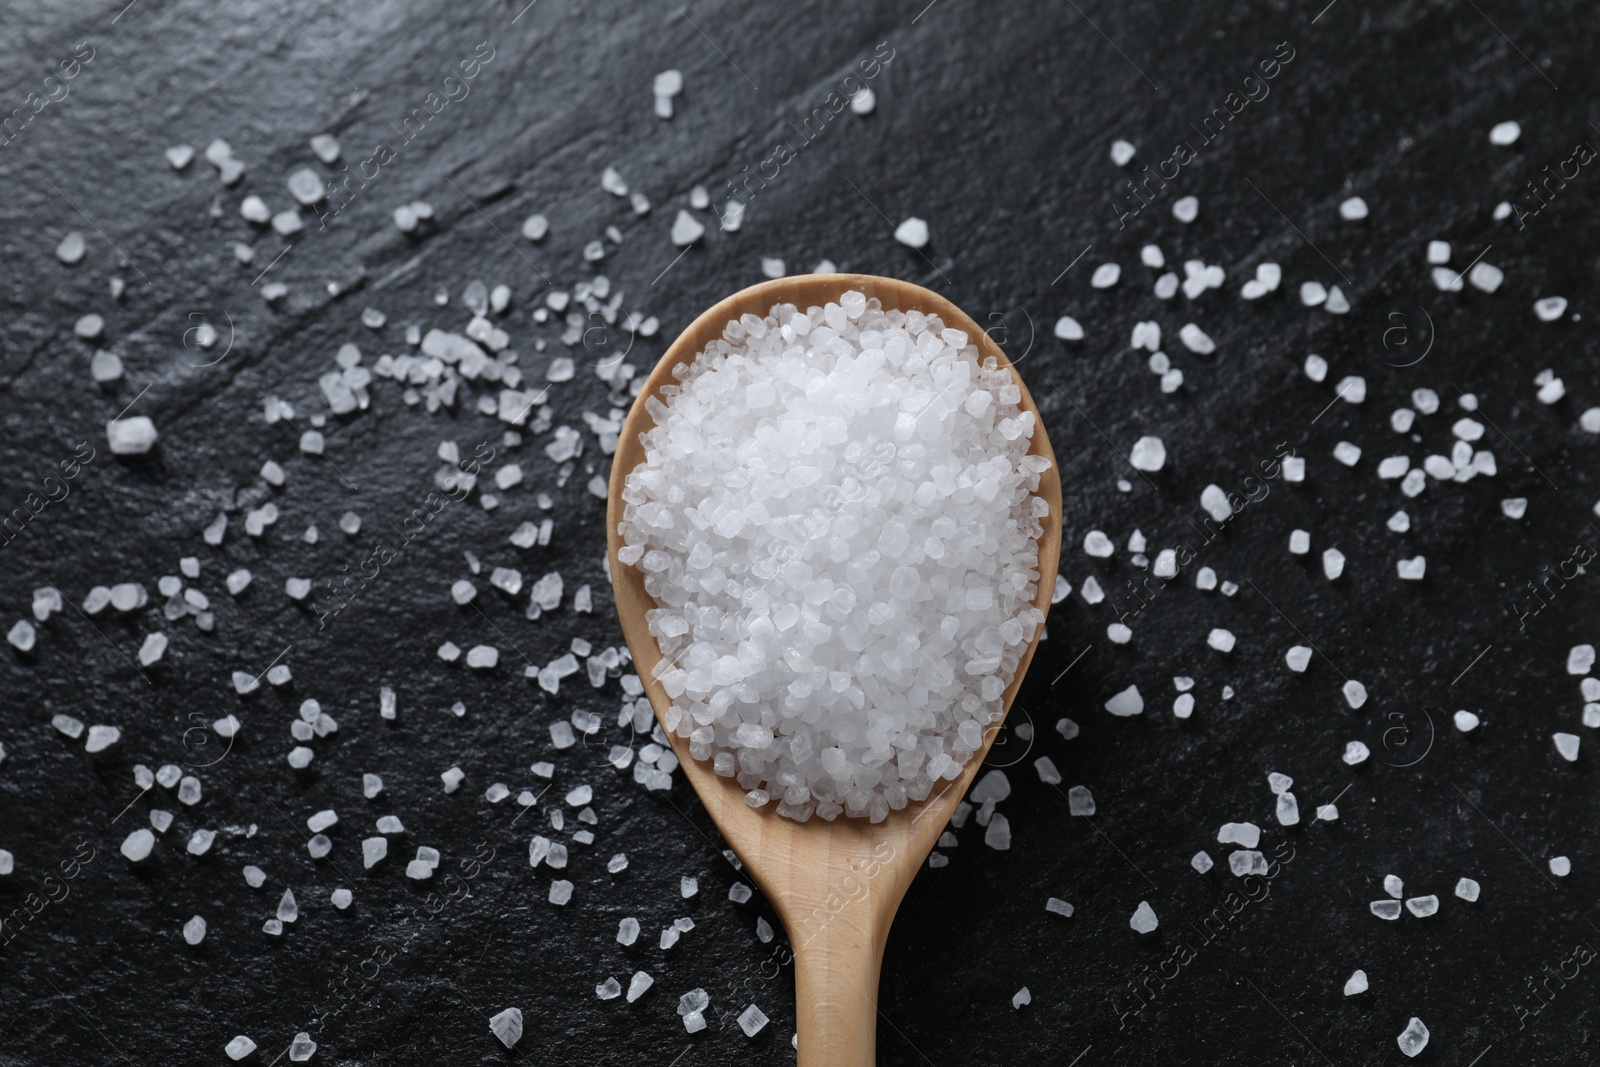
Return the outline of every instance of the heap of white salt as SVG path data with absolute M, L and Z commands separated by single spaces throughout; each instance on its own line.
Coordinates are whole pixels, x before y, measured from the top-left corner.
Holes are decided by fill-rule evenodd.
M 679 381 L 645 402 L 655 426 L 643 435 L 645 458 L 626 478 L 620 561 L 640 568 L 657 607 L 646 618 L 664 656 L 655 673 L 672 701 L 666 723 L 721 775 L 736 778 L 754 807 L 776 798 L 778 813 L 799 820 L 866 815 L 876 822 L 957 776 L 1003 713 L 1002 696 L 1044 616 L 1036 607 L 1039 535 L 1049 506 L 1034 493 L 1049 461 L 1027 454 L 1036 416 L 1019 410 L 1020 390 L 1007 369 L 981 364 L 969 336 L 922 312 L 887 311 L 857 291 L 823 307 L 774 306 L 765 318 L 746 313 L 677 374 Z

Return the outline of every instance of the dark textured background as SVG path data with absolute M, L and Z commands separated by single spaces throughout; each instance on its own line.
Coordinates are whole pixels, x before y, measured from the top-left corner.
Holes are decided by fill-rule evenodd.
M 1600 939 L 1594 754 L 1561 762 L 1548 735 L 1584 731 L 1566 648 L 1598 636 L 1588 576 L 1520 628 L 1509 598 L 1595 533 L 1596 445 L 1577 417 L 1600 396 L 1592 321 L 1597 262 L 1592 167 L 1522 230 L 1489 214 L 1595 131 L 1592 13 L 1584 4 L 1431 3 L 979 4 L 973 0 L 821 6 L 673 2 L 335 6 L 302 0 L 137 3 L 8 7 L 0 15 L 0 112 L 10 113 L 81 40 L 97 50 L 70 89 L 0 150 L 0 504 L 7 513 L 84 439 L 100 456 L 0 556 L 0 623 L 7 629 L 46 583 L 78 605 L 93 584 L 144 581 L 153 601 L 134 616 L 55 615 L 32 655 L 0 654 L 0 845 L 17 856 L 0 907 L 19 910 L 82 840 L 95 857 L 0 949 L 0 1064 L 217 1063 L 234 1033 L 250 1034 L 265 1065 L 306 1028 L 332 1063 L 791 1063 L 793 975 L 752 932 L 768 906 L 725 899 L 738 875 L 688 787 L 648 794 L 587 748 L 551 755 L 547 724 L 582 707 L 613 716 L 621 693 L 572 680 L 552 699 L 519 673 L 583 636 L 601 646 L 621 641 L 602 576 L 602 507 L 583 483 L 607 467 L 588 433 L 579 472 L 559 490 L 538 438 L 512 450 L 469 404 L 431 417 L 379 380 L 370 411 L 327 424 L 329 462 L 299 454 L 291 427 L 263 423 L 262 394 L 289 399 L 301 421 L 325 409 L 315 383 L 342 342 L 399 353 L 405 324 L 462 329 L 461 290 L 474 278 L 515 291 L 504 326 L 536 375 L 560 331 L 528 320 L 536 298 L 593 274 L 580 249 L 614 223 L 627 238 L 597 267 L 663 330 L 628 355 L 643 370 L 702 307 L 760 277 L 760 256 L 902 277 L 936 288 L 993 327 L 1028 379 L 1064 468 L 1067 578 L 1118 588 L 1137 573 L 1122 546 L 1137 527 L 1156 549 L 1189 538 L 1208 481 L 1233 489 L 1284 441 L 1309 458 L 1304 485 L 1273 484 L 1199 559 L 1244 588 L 1230 600 L 1181 579 L 1136 617 L 1131 645 L 1107 642 L 1112 605 L 1061 604 L 1016 707 L 993 764 L 1012 764 L 1011 851 L 988 850 L 975 823 L 912 888 L 890 938 L 881 989 L 881 1063 L 1342 1064 L 1402 1062 L 1394 1037 L 1418 1014 L 1434 1035 L 1419 1064 L 1599 1063 L 1592 964 L 1537 1014 L 1530 986 Z M 292 291 L 270 308 L 251 281 L 286 242 L 238 218 L 247 192 L 281 209 L 312 134 L 334 131 L 355 162 L 484 40 L 493 62 L 326 231 L 310 225 L 268 275 Z M 455 504 L 328 629 L 281 593 L 286 577 L 331 578 L 426 495 L 442 439 L 493 440 L 530 475 L 495 511 Z M 753 202 L 741 232 L 708 236 L 671 269 L 670 220 L 697 182 L 712 190 L 765 157 L 881 41 L 894 47 L 871 117 L 841 116 Z M 1119 231 L 1109 141 L 1125 136 L 1152 165 L 1285 40 L 1297 57 L 1151 209 Z M 1372 473 L 1381 456 L 1447 451 L 1458 389 L 1480 396 L 1501 473 L 1406 500 Z M 524 851 L 546 808 L 581 780 L 596 787 L 597 843 L 573 848 L 573 904 L 554 908 Z M 535 624 L 480 578 L 479 612 L 448 599 L 468 549 L 493 563 L 565 574 L 568 602 Z M 1258 822 L 1268 854 L 1292 858 L 1213 941 L 1198 924 L 1234 890 L 1215 828 L 1232 819 Z M 215 760 L 186 729 L 230 712 L 246 726 L 191 810 L 161 789 L 139 799 L 131 766 Z M 410 916 L 432 887 L 403 878 L 404 861 L 423 843 L 457 866 L 481 842 L 497 851 L 463 898 L 422 923 Z M 1162 305 L 1137 257 L 1142 242 L 1228 268 L 1225 289 Z M 1436 292 L 1422 256 L 1429 237 L 1452 241 L 1458 268 L 1481 250 L 1508 275 L 1498 294 Z M 154 582 L 199 556 L 217 632 L 162 620 Z M 109 456 L 102 423 L 135 399 L 163 433 L 154 454 L 127 462 Z M 340 721 L 307 774 L 289 770 L 287 724 L 307 696 Z M 1436 918 L 1383 924 L 1366 910 L 1388 872 L 1444 901 Z M 1126 340 L 1137 319 L 1157 319 L 1187 385 L 1166 397 Z M 175 174 L 161 151 L 220 135 L 249 169 L 232 190 L 201 160 Z M 127 377 L 97 388 L 72 321 L 98 310 Z M 491 781 L 537 788 L 529 763 L 554 759 L 555 788 L 527 818 L 481 799 Z M 556 542 L 524 553 L 505 542 L 541 489 L 555 496 Z M 49 727 L 55 712 L 123 728 L 121 746 L 96 759 Z M 553 391 L 558 424 L 608 406 L 580 351 L 579 377 Z M 149 862 L 133 870 L 117 847 L 157 806 L 178 816 Z M 1031 769 L 1040 754 L 1095 792 L 1099 814 L 1081 819 Z M 229 356 L 210 367 L 183 343 L 195 313 L 235 333 Z M 1418 385 L 1446 402 L 1409 443 L 1386 424 Z M 358 841 L 384 812 L 407 824 L 386 862 L 363 872 Z M 475 674 L 433 658 L 442 640 L 501 647 L 499 670 Z M 294 684 L 238 698 L 229 672 L 259 672 L 286 648 Z M 638 1004 L 596 1001 L 595 983 L 642 968 L 657 982 Z M 1278 828 L 1265 774 L 1291 773 L 1307 824 Z M 1167 441 L 1167 469 L 1140 479 L 1119 453 L 1145 432 Z M 673 1002 L 697 985 L 712 994 L 712 1029 L 686 1037 Z M 1355 310 L 1338 318 L 1295 299 L 1305 279 L 1341 284 Z M 329 860 L 308 858 L 304 818 L 327 806 L 341 814 Z M 651 115 L 651 77 L 672 66 L 686 75 L 672 122 Z M 1130 990 L 1186 946 L 1195 956 L 1135 1015 Z M 238 502 L 272 497 L 284 516 L 262 539 L 245 537 Z M 1237 289 L 1263 259 L 1285 266 L 1279 293 L 1247 305 Z M 484 1020 L 509 1004 L 525 1011 L 527 1036 L 506 1053 Z M 598 186 L 608 164 L 656 205 L 643 219 Z M 196 860 L 182 849 L 192 828 L 254 827 Z M 933 226 L 925 258 L 892 241 L 893 223 L 915 213 Z M 1131 682 L 1147 696 L 1144 717 L 1113 720 L 1100 705 Z M 128 660 L 156 628 L 173 637 L 164 661 L 140 675 Z M 287 885 L 302 916 L 280 939 L 260 932 Z M 438 218 L 408 238 L 388 212 L 420 197 Z M 1190 319 L 1218 340 L 1215 356 L 1190 356 L 1175 338 Z M 1368 401 L 1324 410 L 1343 374 L 1366 376 Z M 726 1016 L 754 1000 L 773 1020 L 753 1042 Z M 1161 934 L 1140 944 L 1126 924 L 1141 899 L 1162 917 Z M 1197 678 L 1194 718 L 1172 718 L 1173 674 Z M 1541 406 L 1532 378 L 1548 366 L 1567 381 L 1567 399 Z M 69 229 L 88 236 L 85 262 L 64 268 L 52 250 Z M 1281 658 L 1302 633 L 1325 654 L 1294 676 Z M 1553 293 L 1573 300 L 1567 321 L 1539 324 L 1530 304 Z M 670 952 L 654 947 L 658 928 L 687 913 L 698 925 Z M 1350 557 L 1343 581 L 1324 581 L 1315 555 L 1335 543 Z M 1118 541 L 1115 560 L 1090 560 L 1079 546 L 1093 527 Z M 1083 320 L 1089 340 L 1067 347 L 1049 335 L 1060 313 Z M 1124 265 L 1121 285 L 1092 293 L 1087 277 L 1102 258 Z M 1488 127 L 1514 117 L 1525 129 L 1514 149 L 1491 148 Z M 1353 713 L 1338 693 L 1345 675 L 1363 680 L 1373 699 Z M 267 493 L 256 472 L 268 457 L 285 464 L 289 487 Z M 1199 221 L 1179 226 L 1166 209 L 1182 193 L 1200 197 Z M 1358 193 L 1373 207 L 1364 224 L 1339 221 L 1337 203 Z M 533 210 L 553 220 L 541 246 L 516 234 Z M 1393 561 L 1421 553 L 1427 579 L 1398 583 Z M 220 509 L 233 521 L 219 549 L 198 536 Z M 1311 350 L 1334 366 L 1321 386 L 1298 370 Z M 1354 471 L 1330 458 L 1341 438 L 1366 449 Z M 1229 657 L 1204 646 L 1213 625 L 1240 637 Z M 613 941 L 621 915 L 645 924 L 633 949 Z M 237 565 L 256 575 L 237 601 L 221 585 Z M 399 721 L 378 720 L 382 684 L 399 692 Z M 1448 725 L 1457 707 L 1485 718 L 1472 738 Z M 597 588 L 592 616 L 569 608 L 579 581 Z M 191 949 L 179 929 L 197 911 L 211 932 Z M 1312 557 L 1286 554 L 1293 527 L 1313 532 Z M 1475 906 L 1450 895 L 1462 875 L 1483 883 Z M 1339 761 L 1351 738 L 1374 750 L 1355 770 Z M 1340 993 L 1356 966 L 1373 982 L 1365 998 Z M 1414 519 L 1405 537 L 1382 526 L 1402 502 Z M 1500 516 L 1506 496 L 1530 498 L 1525 521 Z M 446 796 L 437 775 L 459 763 L 467 782 Z M 1197 877 L 1187 861 L 1204 846 L 1220 867 Z M 357 322 L 369 304 L 390 317 L 377 334 Z M 256 244 L 253 268 L 232 261 L 232 240 Z M 335 528 L 347 508 L 367 523 L 354 539 Z M 1070 921 L 1044 913 L 1052 894 L 1077 906 Z M 377 801 L 360 797 L 363 771 L 385 778 Z M 373 953 L 407 945 L 368 982 Z M 326 902 L 341 883 L 356 895 L 343 914 Z M 247 862 L 269 874 L 260 892 L 239 876 Z M 1083 726 L 1069 743 L 1052 726 L 1065 714 Z M 353 1000 L 325 1016 L 341 975 Z M 699 897 L 678 899 L 682 874 L 699 875 Z M 1338 795 L 1337 823 L 1308 819 Z

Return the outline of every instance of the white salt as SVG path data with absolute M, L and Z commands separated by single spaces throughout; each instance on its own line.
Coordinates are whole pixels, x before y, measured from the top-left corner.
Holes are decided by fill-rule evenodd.
M 491 1030 L 507 1049 L 513 1048 L 523 1036 L 523 1015 L 518 1007 L 510 1007 L 491 1017 L 489 1023 Z
M 1435 894 L 1407 899 L 1405 903 L 1406 908 L 1415 916 L 1421 918 L 1429 917 L 1437 913 L 1439 908 L 1439 899 Z
M 1398 1036 L 1397 1040 L 1400 1050 L 1408 1057 L 1416 1057 L 1425 1049 L 1429 1041 L 1430 1034 L 1428 1029 L 1419 1018 L 1411 1017 L 1404 1031 Z
M 981 367 L 971 337 L 919 312 L 886 311 L 856 292 L 824 307 L 779 306 L 734 322 L 688 366 L 666 399 L 645 401 L 657 425 L 646 433 L 647 457 L 626 479 L 621 562 L 640 568 L 659 607 L 648 620 L 664 656 L 656 675 L 672 701 L 665 726 L 688 741 L 696 758 L 735 752 L 746 783 L 780 797 L 778 813 L 802 820 L 817 811 L 878 819 L 957 776 L 998 714 L 1004 690 L 1042 621 L 1032 580 L 1043 516 L 1035 491 L 1046 464 L 1026 454 L 1035 418 L 1019 410 L 1020 392 L 1009 371 Z M 760 469 L 752 479 L 711 481 L 698 474 L 720 453 L 733 467 Z M 864 514 L 843 515 L 823 501 L 872 486 Z M 759 606 L 744 597 L 746 587 L 762 590 Z M 977 490 L 957 491 L 964 478 Z
M 929 228 L 927 223 L 921 219 L 913 216 L 905 219 L 897 227 L 894 232 L 895 240 L 914 249 L 921 249 L 927 245 L 929 238 Z
M 1130 463 L 1136 469 L 1148 472 L 1161 471 L 1166 459 L 1166 451 L 1161 438 L 1150 436 L 1143 436 L 1136 441 L 1129 453 Z

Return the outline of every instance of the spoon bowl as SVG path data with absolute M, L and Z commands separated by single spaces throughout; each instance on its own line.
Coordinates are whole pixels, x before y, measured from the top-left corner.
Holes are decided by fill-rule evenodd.
M 947 327 L 964 331 L 978 348 L 980 361 L 992 356 L 1011 373 L 1021 391 L 1020 410 L 1033 412 L 1036 420 L 1029 452 L 1051 461 L 1035 493 L 1050 505 L 1038 543 L 1038 609 L 1048 614 L 1061 550 L 1061 492 L 1055 457 L 1030 394 L 999 346 L 960 309 L 928 289 L 888 278 L 849 274 L 822 274 L 779 279 L 748 287 L 703 312 L 672 344 L 646 380 L 623 425 L 610 474 L 607 513 L 609 567 L 618 614 L 639 677 L 687 777 L 719 830 L 772 904 L 786 928 L 794 954 L 800 1067 L 867 1067 L 875 1062 L 876 1010 L 879 973 L 889 927 L 906 890 L 980 768 L 1003 722 L 989 725 L 981 746 L 958 775 L 923 801 L 910 803 L 878 823 L 842 815 L 830 822 L 815 817 L 802 824 L 777 815 L 772 805 L 752 810 L 736 780 L 715 775 L 711 762 L 692 758 L 687 739 L 666 732 L 664 717 L 672 702 L 653 673 L 662 656 L 645 616 L 655 605 L 637 568 L 618 562 L 627 475 L 645 458 L 640 435 L 654 425 L 644 400 L 677 381 L 672 369 L 691 360 L 721 335 L 727 323 L 748 312 L 764 317 L 776 303 L 821 307 L 851 289 L 880 300 L 885 308 L 937 314 Z M 1008 712 L 1040 639 L 1037 630 L 1002 698 Z

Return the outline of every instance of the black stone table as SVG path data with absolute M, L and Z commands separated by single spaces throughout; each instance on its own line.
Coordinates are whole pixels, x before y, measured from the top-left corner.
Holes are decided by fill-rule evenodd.
M 1595 642 L 1596 452 L 1596 175 L 1592 11 L 1578 4 L 1305 3 L 752 5 L 705 1 L 368 4 L 117 2 L 15 7 L 0 17 L 0 514 L 0 628 L 30 617 L 36 589 L 62 595 L 28 653 L 0 648 L 0 843 L 15 865 L 0 881 L 0 1064 L 218 1064 L 235 1034 L 257 1042 L 246 1063 L 281 1063 L 301 1030 L 319 1043 L 312 1063 L 791 1063 L 793 969 L 766 902 L 728 899 L 743 878 L 684 782 L 652 792 L 606 762 L 611 746 L 648 743 L 615 724 L 625 693 L 574 674 L 552 695 L 526 676 L 584 638 L 596 653 L 621 643 L 602 566 L 604 451 L 583 420 L 626 402 L 594 370 L 622 358 L 642 373 L 700 309 L 763 276 L 763 258 L 901 277 L 941 291 L 990 328 L 1026 375 L 1063 465 L 1066 599 L 989 762 L 1009 776 L 1010 849 L 990 849 L 975 814 L 913 886 L 891 936 L 880 992 L 882 1064 L 1363 1064 L 1405 1062 L 1395 1040 L 1414 1015 L 1432 1031 L 1418 1064 L 1595 1063 L 1599 791 L 1570 647 Z M 439 410 L 383 376 L 366 385 L 366 408 L 338 415 L 319 382 L 353 343 L 364 367 L 412 352 L 406 328 L 465 330 L 470 282 L 510 288 L 502 328 L 532 384 L 563 354 L 577 369 L 515 440 L 477 404 L 498 387 L 467 380 Z M 1460 417 L 1479 422 L 1497 471 L 1406 495 L 1376 470 L 1385 457 L 1449 455 Z M 301 167 L 339 184 L 288 236 L 240 216 L 248 195 L 282 213 Z M 1153 242 L 1181 279 L 1186 259 L 1223 268 L 1222 287 L 1161 301 L 1140 249 Z M 1268 874 L 1235 878 L 1216 831 L 1233 820 L 1260 825 Z M 477 487 L 457 499 L 437 488 L 442 440 L 484 460 Z M 1442 902 L 1433 917 L 1375 918 L 1387 874 Z M 296 771 L 289 728 L 308 698 L 337 723 Z M 147 455 L 112 455 L 106 421 L 148 416 L 160 437 Z M 220 138 L 244 172 L 229 186 L 203 157 L 175 170 L 163 153 Z M 1129 336 L 1152 320 L 1183 385 L 1167 394 Z M 534 308 L 601 275 L 607 308 L 535 318 Z M 200 802 L 136 785 L 136 764 L 196 777 Z M 121 731 L 96 754 L 50 725 L 57 714 Z M 360 844 L 383 814 L 403 819 L 385 860 L 364 869 Z M 93 587 L 145 586 L 143 608 L 84 612 Z M 597 999 L 596 985 L 644 970 L 656 984 L 636 1002 Z M 561 606 L 528 620 L 529 587 L 550 571 L 566 583 Z M 137 865 L 119 849 L 158 810 L 173 820 Z M 707 1030 L 687 1035 L 674 1007 L 693 988 L 711 995 Z M 1280 827 L 1268 773 L 1291 775 L 1302 822 Z M 182 604 L 167 618 L 164 575 L 203 595 L 209 631 Z M 492 671 L 438 659 L 443 642 L 499 649 Z M 528 867 L 535 833 L 570 845 L 565 871 Z M 1140 473 L 1125 455 L 1146 434 L 1166 442 L 1165 467 Z M 564 478 L 544 450 L 564 424 L 583 441 Z M 577 712 L 605 725 L 564 751 L 549 732 Z M 653 114 L 654 76 L 683 71 L 670 121 Z M 1281 287 L 1248 302 L 1239 291 L 1264 262 L 1282 265 Z M 1389 419 L 1430 388 L 1441 407 L 1398 434 Z M 515 1005 L 526 1033 L 508 1052 L 486 1020 Z M 1199 500 L 1208 484 L 1236 496 L 1232 518 L 1211 523 Z M 312 858 L 307 819 L 335 809 L 328 856 Z M 707 227 L 686 252 L 669 239 L 680 209 Z M 650 202 L 645 215 L 601 185 L 606 167 Z M 1103 704 L 1136 684 L 1145 712 L 1117 718 Z M 549 544 L 517 548 L 512 531 L 547 517 Z M 431 881 L 403 873 L 422 846 L 442 854 Z M 1428 241 L 1450 242 L 1446 288 L 1432 279 Z M 1339 289 L 1334 312 L 1300 301 L 1306 282 Z M 752 1040 L 734 1020 L 753 1001 L 772 1019 Z M 932 231 L 919 251 L 892 236 L 913 215 Z M 1174 717 L 1175 676 L 1193 678 L 1193 716 Z M 523 572 L 516 598 L 488 584 L 495 566 Z M 1471 283 L 1475 261 L 1504 271 L 1492 294 Z M 1142 901 L 1161 921 L 1148 939 L 1128 927 Z M 1192 321 L 1216 343 L 1201 355 L 1178 339 Z M 121 360 L 116 381 L 91 377 L 97 350 Z M 403 233 L 393 213 L 421 201 L 432 213 Z M 1073 815 L 1065 790 L 1090 788 L 1096 814 Z M 590 784 L 592 827 L 562 797 Z M 271 502 L 278 521 L 251 537 L 246 516 Z M 291 888 L 298 920 L 263 932 Z M 664 951 L 659 930 L 683 916 L 695 926 Z M 1180 555 L 1174 578 L 1151 576 L 1161 548 Z M 343 152 L 330 166 L 309 145 L 327 132 Z M 1084 553 L 1092 529 L 1115 543 L 1110 559 Z M 1292 645 L 1315 649 L 1304 674 L 1284 665 Z M 614 939 L 625 915 L 645 929 L 631 948 Z M 1557 295 L 1570 306 L 1545 323 L 1533 303 Z M 1347 557 L 1340 580 L 1323 577 L 1325 548 Z M 514 460 L 525 478 L 500 490 L 491 475 Z M 1560 757 L 1554 733 L 1582 738 L 1576 762 Z M 197 828 L 217 833 L 203 857 L 184 849 Z M 1512 119 L 1521 139 L 1494 146 L 1489 129 Z M 170 640 L 156 663 L 137 655 L 155 632 Z M 570 904 L 548 902 L 553 877 L 575 884 Z M 1064 314 L 1083 324 L 1081 342 L 1054 336 Z M 76 264 L 56 256 L 70 232 L 85 242 Z M 1115 262 L 1122 280 L 1094 290 L 1095 268 Z M 520 233 L 532 213 L 550 219 L 540 242 Z M 1425 576 L 1401 581 L 1396 565 L 1420 555 Z M 182 926 L 197 913 L 209 932 L 191 947 Z M 1138 149 L 1124 168 L 1109 158 L 1119 137 Z M 1237 636 L 1231 653 L 1207 647 L 1214 628 Z M 479 587 L 466 607 L 449 594 L 462 577 Z M 223 582 L 242 567 L 254 581 L 235 597 Z M 1234 592 L 1196 588 L 1203 567 Z M 1342 994 L 1357 967 L 1371 990 Z

